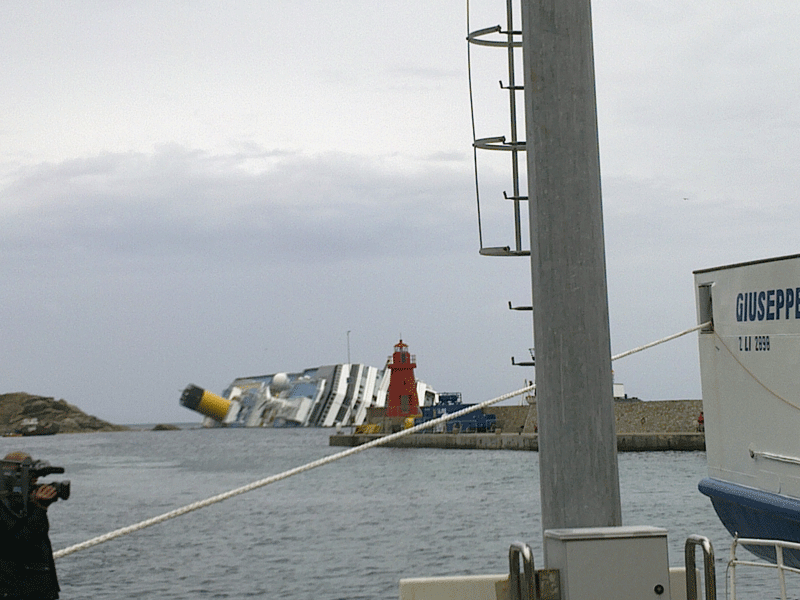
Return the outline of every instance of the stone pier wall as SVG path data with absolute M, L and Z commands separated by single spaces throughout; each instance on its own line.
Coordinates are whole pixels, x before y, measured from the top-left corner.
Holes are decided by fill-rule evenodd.
M 702 409 L 702 400 L 678 400 L 656 401 L 622 400 L 615 403 L 616 430 L 618 434 L 665 433 L 694 433 L 698 431 L 698 417 Z M 496 414 L 497 426 L 505 433 L 535 433 L 538 428 L 536 404 L 528 406 L 506 406 L 490 407 L 484 410 L 488 414 Z

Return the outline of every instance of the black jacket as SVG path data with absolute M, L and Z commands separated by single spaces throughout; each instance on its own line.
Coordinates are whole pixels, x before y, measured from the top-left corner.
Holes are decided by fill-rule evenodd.
M 46 510 L 31 502 L 28 505 L 27 516 L 20 518 L 4 502 L 0 501 L 0 598 L 51 600 L 60 597 L 51 544 L 48 536 L 49 524 Z

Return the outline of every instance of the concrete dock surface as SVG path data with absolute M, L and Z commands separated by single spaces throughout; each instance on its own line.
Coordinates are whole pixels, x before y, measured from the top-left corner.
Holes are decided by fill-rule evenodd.
M 705 451 L 705 439 L 698 420 L 702 410 L 702 400 L 641 401 L 635 398 L 615 401 L 615 411 L 618 451 Z M 481 449 L 538 450 L 538 434 L 537 407 L 535 403 L 531 405 L 490 407 L 483 410 L 488 414 L 496 414 L 498 431 L 490 433 L 416 433 L 385 444 L 390 447 L 417 447 L 463 449 Z M 331 446 L 357 446 L 379 437 L 383 434 L 357 434 L 346 430 L 331 436 L 329 442 Z M 380 422 L 380 410 L 371 408 L 371 422 Z

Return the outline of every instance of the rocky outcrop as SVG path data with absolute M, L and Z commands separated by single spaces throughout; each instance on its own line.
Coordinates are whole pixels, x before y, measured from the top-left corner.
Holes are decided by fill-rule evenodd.
M 152 431 L 176 431 L 181 429 L 180 427 L 170 424 L 156 424 L 152 429 Z
M 9 434 L 35 423 L 41 428 L 56 426 L 58 433 L 103 432 L 128 430 L 127 427 L 112 424 L 85 413 L 78 408 L 61 399 L 31 395 L 26 393 L 0 394 L 0 433 Z

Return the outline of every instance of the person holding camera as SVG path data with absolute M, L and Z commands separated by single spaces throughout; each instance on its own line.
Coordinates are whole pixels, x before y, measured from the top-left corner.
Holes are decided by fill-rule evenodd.
M 59 589 L 50 539 L 47 507 L 58 499 L 58 490 L 52 484 L 37 484 L 38 473 L 28 467 L 33 461 L 28 454 L 21 452 L 12 452 L 3 459 L 4 488 L 0 510 L 0 600 L 50 600 L 59 598 Z

